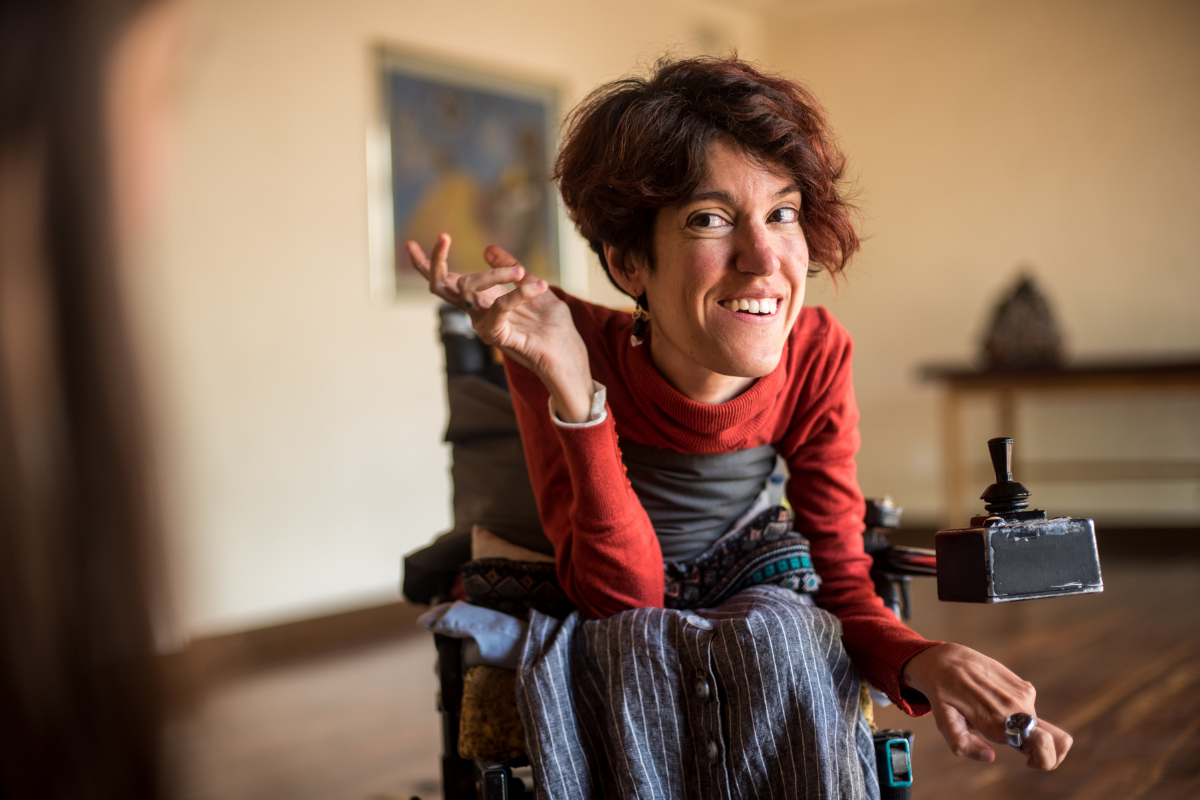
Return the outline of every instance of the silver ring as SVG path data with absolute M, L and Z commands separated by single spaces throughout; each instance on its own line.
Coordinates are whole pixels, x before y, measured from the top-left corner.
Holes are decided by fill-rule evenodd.
M 1019 750 L 1023 750 L 1023 745 L 1037 727 L 1037 719 L 1032 715 L 1024 713 L 1016 713 L 1009 716 L 1005 721 L 1005 732 L 1008 744 Z

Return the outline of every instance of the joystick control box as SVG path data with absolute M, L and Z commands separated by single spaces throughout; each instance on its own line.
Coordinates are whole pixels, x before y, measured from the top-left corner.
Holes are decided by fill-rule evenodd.
M 1101 592 L 1103 588 L 1093 520 L 1062 517 L 1048 519 L 1045 511 L 1028 509 L 1029 490 L 1012 479 L 1012 438 L 999 438 L 988 442 L 997 480 L 982 495 L 987 513 L 971 518 L 969 528 L 939 531 L 935 536 L 938 594 L 941 601 L 992 603 Z

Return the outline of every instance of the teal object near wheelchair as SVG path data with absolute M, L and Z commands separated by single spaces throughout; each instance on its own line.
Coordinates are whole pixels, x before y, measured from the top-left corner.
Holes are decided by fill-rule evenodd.
M 885 763 L 887 768 L 886 785 L 893 787 L 907 787 L 912 785 L 912 777 L 910 743 L 906 737 L 889 738 L 885 743 L 886 753 Z M 884 776 L 880 774 L 881 782 Z

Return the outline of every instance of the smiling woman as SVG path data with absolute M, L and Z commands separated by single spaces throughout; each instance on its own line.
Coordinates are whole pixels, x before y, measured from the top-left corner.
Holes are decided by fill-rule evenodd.
M 408 252 L 436 294 L 468 312 L 481 339 L 502 349 L 532 484 L 563 590 L 583 611 L 560 622 L 532 613 L 517 692 L 539 788 L 548 797 L 642 797 L 647 787 L 671 797 L 805 796 L 878 797 L 870 731 L 859 709 L 860 674 L 909 714 L 932 713 L 955 753 L 990 762 L 995 753 L 971 728 L 1002 744 L 1006 716 L 1034 710 L 1034 689 L 1000 664 L 967 648 L 925 640 L 897 620 L 874 593 L 862 539 L 864 507 L 853 464 L 859 442 L 849 335 L 825 309 L 802 306 L 811 263 L 836 275 L 859 245 L 840 187 L 844 162 L 811 95 L 799 85 L 730 57 L 661 62 L 653 75 L 602 86 L 571 114 L 556 173 L 566 208 L 614 283 L 636 301 L 639 319 L 581 301 L 535 278 L 499 247 L 485 250 L 489 272 L 459 276 L 448 269 L 449 235 L 439 237 L 430 258 L 412 241 Z M 1043 720 L 1024 745 L 1030 766 L 1052 770 L 1066 754 L 1071 738 Z M 790 510 L 769 504 L 763 486 L 777 456 L 787 463 Z

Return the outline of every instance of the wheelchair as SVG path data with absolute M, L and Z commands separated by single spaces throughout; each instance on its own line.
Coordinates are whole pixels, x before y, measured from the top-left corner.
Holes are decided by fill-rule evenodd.
M 460 568 L 472 560 L 471 531 L 481 524 L 518 548 L 553 556 L 540 527 L 503 366 L 496 352 L 477 339 L 466 314 L 445 303 L 439 310 L 441 340 L 444 348 L 450 416 L 445 439 L 452 445 L 455 525 L 451 531 L 405 558 L 402 592 L 410 602 L 433 605 L 451 600 Z M 470 676 L 463 664 L 463 639 L 434 633 L 440 687 L 438 705 L 442 723 L 442 782 L 444 800 L 518 800 L 535 797 L 526 754 L 472 752 L 472 746 L 464 747 L 464 706 L 474 701 L 464 696 Z M 901 620 L 911 618 L 910 578 L 937 574 L 933 551 L 890 545 L 886 533 L 899 527 L 901 510 L 887 498 L 868 501 L 864 544 L 874 563 L 871 573 L 877 593 Z M 874 740 L 882 800 L 908 800 L 912 789 L 912 731 L 874 730 Z M 491 699 L 515 715 L 515 694 Z M 782 494 L 784 477 L 778 472 L 770 478 L 774 490 Z

